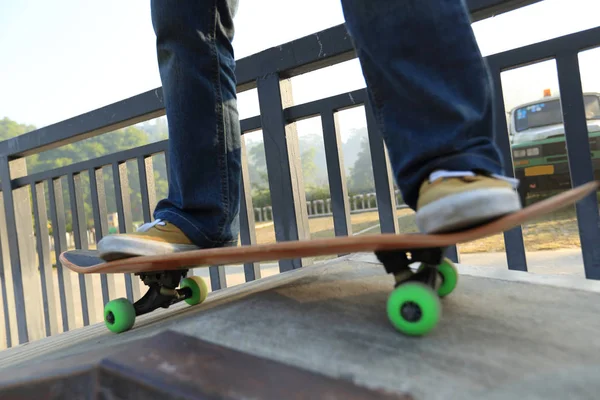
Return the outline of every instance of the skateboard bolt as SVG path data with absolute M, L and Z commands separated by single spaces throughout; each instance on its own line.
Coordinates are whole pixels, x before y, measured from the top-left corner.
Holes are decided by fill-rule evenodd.
M 106 322 L 108 322 L 110 324 L 114 324 L 115 320 L 114 314 L 111 312 L 109 312 L 106 317 Z
M 420 320 L 422 316 L 422 313 L 420 307 L 416 303 L 412 302 L 405 302 L 401 307 L 401 314 L 404 319 L 409 322 L 416 322 Z

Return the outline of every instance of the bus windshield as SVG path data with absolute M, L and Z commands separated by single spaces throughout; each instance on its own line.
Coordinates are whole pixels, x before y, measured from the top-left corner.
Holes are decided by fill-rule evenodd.
M 561 106 L 559 98 L 554 100 L 544 101 L 517 109 L 514 114 L 515 122 L 515 128 L 517 132 L 538 127 L 563 123 Z M 594 95 L 584 95 L 584 103 L 586 118 L 587 120 L 596 119 L 600 119 L 600 100 L 598 96 Z

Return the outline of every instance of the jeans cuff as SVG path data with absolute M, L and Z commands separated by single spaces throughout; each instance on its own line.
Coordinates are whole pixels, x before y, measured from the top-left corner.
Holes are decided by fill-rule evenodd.
M 173 224 L 179 228 L 193 244 L 201 248 L 233 247 L 237 245 L 237 239 L 227 240 L 214 240 L 210 238 L 205 234 L 203 229 L 191 220 L 177 210 L 169 209 L 163 209 L 154 213 L 155 219 L 160 219 Z

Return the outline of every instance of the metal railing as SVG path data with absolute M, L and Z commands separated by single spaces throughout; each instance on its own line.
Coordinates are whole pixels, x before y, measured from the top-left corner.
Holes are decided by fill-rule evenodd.
M 157 203 L 153 173 L 153 155 L 166 154 L 167 140 L 51 170 L 32 174 L 27 174 L 25 157 L 164 115 L 162 89 L 158 88 L 0 143 L 0 176 L 2 195 L 0 199 L 0 272 L 6 346 L 10 346 L 73 329 L 77 315 L 81 316 L 84 326 L 97 321 L 92 302 L 100 295 L 104 303 L 115 297 L 116 283 L 113 275 L 101 275 L 101 293 L 95 293 L 89 274 L 78 276 L 80 290 L 78 295 L 71 290 L 71 275 L 57 262 L 59 292 L 54 293 L 51 251 L 55 258 L 68 247 L 62 181 L 67 180 L 75 248 L 88 248 L 89 240 L 84 214 L 82 173 L 88 175 L 96 241 L 108 234 L 104 171 L 112 170 L 120 232 L 132 230 L 132 215 L 129 197 L 128 162 L 137 163 L 144 221 L 151 221 L 151 211 Z M 396 193 L 382 138 L 376 128 L 364 88 L 295 106 L 287 88 L 291 77 L 356 58 L 350 39 L 344 26 L 340 25 L 240 60 L 237 66 L 238 92 L 257 88 L 261 115 L 241 120 L 241 127 L 244 134 L 262 129 L 268 176 L 272 205 L 271 213 L 277 242 L 309 238 L 307 206 L 298 159 L 289 155 L 297 154 L 298 138 L 293 123 L 310 117 L 320 117 L 323 135 L 331 200 L 317 206 L 331 213 L 335 236 L 351 235 L 350 204 L 342 158 L 340 133 L 336 127 L 337 113 L 345 109 L 364 106 L 375 186 L 375 199 L 381 232 L 398 233 Z M 600 27 L 487 57 L 495 87 L 497 116 L 505 116 L 500 72 L 542 60 L 553 59 L 557 62 L 572 184 L 577 185 L 593 180 L 577 54 L 584 49 L 600 46 Z M 586 278 L 600 279 L 600 252 L 596 249 L 600 239 L 597 202 L 590 196 L 576 206 Z M 242 141 L 242 187 L 240 222 L 240 240 L 243 245 L 256 244 L 254 208 L 252 204 L 245 148 Z M 509 269 L 527 271 L 527 265 L 521 227 L 504 234 Z M 468 2 L 474 20 L 527 5 L 535 1 L 472 0 Z M 513 165 L 505 118 L 497 118 L 497 144 L 504 154 L 506 165 Z M 227 286 L 223 266 L 212 266 L 210 272 L 212 291 Z M 140 296 L 139 280 L 128 274 L 125 278 L 126 295 L 131 300 Z M 246 282 L 261 277 L 259 263 L 247 263 L 243 268 Z M 287 271 L 302 267 L 303 259 L 279 261 L 279 271 Z M 49 236 L 48 221 L 52 227 L 53 251 L 45 238 Z M 55 296 L 59 297 L 62 320 L 58 321 Z M 75 310 L 74 295 L 81 298 L 81 310 Z M 455 246 L 448 254 L 458 262 L 459 255 Z

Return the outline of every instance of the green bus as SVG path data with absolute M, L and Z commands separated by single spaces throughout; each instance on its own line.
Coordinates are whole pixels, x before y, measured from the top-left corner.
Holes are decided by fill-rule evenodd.
M 570 189 L 571 185 L 566 147 L 564 126 L 559 96 L 548 96 L 539 100 L 519 105 L 509 112 L 509 132 L 511 140 L 513 163 L 515 170 L 515 177 L 520 180 L 519 191 L 523 205 L 528 194 L 550 191 Z M 584 101 L 591 155 L 595 178 L 600 180 L 600 93 L 586 93 L 584 95 Z

